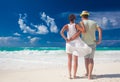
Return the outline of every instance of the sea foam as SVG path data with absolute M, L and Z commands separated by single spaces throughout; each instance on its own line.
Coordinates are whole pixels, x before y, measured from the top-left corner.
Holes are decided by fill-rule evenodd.
M 42 51 L 38 50 L 23 50 L 19 51 L 0 51 L 0 70 L 6 70 L 13 69 L 11 70 L 18 69 L 31 69 L 44 68 L 52 66 L 52 67 L 56 66 L 59 67 L 57 66 L 62 66 L 67 65 L 67 53 L 66 55 L 65 50 L 40 50 Z M 120 51 L 96 51 L 95 54 L 95 62 L 103 63 L 116 62 L 120 62 Z M 79 64 L 84 64 L 84 59 L 85 58 L 81 57 L 79 59 Z

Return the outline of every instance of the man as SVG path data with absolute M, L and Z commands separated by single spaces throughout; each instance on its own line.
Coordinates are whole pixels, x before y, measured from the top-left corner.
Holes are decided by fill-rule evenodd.
M 82 33 L 82 37 L 83 41 L 89 45 L 92 49 L 92 53 L 85 56 L 85 62 L 86 72 L 86 76 L 88 76 L 88 80 L 89 79 L 93 78 L 90 76 L 92 76 L 92 72 L 94 64 L 94 58 L 93 60 L 96 46 L 96 44 L 100 44 L 102 39 L 102 31 L 100 27 L 98 26 L 96 22 L 88 19 L 89 15 L 89 12 L 87 11 L 83 11 L 80 15 L 82 19 L 82 21 L 84 24 L 86 31 L 86 33 Z M 96 41 L 96 38 L 95 33 L 97 29 L 99 35 L 98 36 L 98 41 Z
M 80 15 L 82 19 L 82 22 L 80 23 L 83 23 L 85 28 L 85 31 L 87 32 L 83 33 L 82 34 L 82 38 L 85 43 L 89 45 L 88 46 L 92 48 L 92 53 L 85 56 L 85 60 L 86 74 L 84 75 L 88 76 L 88 79 L 92 79 L 92 74 L 94 63 L 94 55 L 96 47 L 96 44 L 100 44 L 102 39 L 102 31 L 100 27 L 99 27 L 95 21 L 91 20 L 88 19 L 89 15 L 89 12 L 87 11 L 83 11 Z M 98 31 L 98 35 L 99 33 L 98 37 L 98 41 L 96 41 L 96 39 L 95 32 Z M 74 38 L 79 36 L 79 32 L 75 34 L 74 37 Z

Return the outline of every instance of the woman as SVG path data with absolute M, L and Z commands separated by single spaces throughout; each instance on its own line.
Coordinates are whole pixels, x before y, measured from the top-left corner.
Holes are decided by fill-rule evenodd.
M 70 14 L 72 15 L 69 15 L 69 19 L 70 23 L 65 25 L 62 29 L 60 33 L 61 33 L 61 36 L 65 39 L 66 43 L 66 52 L 68 55 L 68 65 L 69 77 L 71 80 L 72 76 L 71 78 L 72 63 L 72 54 L 73 56 L 74 66 L 73 67 L 74 71 L 73 78 L 76 78 L 76 74 L 78 65 L 78 56 L 82 56 L 86 55 L 91 52 L 91 48 L 86 45 L 80 38 L 81 37 L 74 38 L 75 35 L 78 31 L 78 33 L 85 32 L 84 26 L 82 22 L 79 24 L 81 24 L 81 28 L 78 24 L 75 24 L 75 22 L 76 16 L 74 14 Z M 67 38 L 64 34 L 64 32 L 67 31 Z

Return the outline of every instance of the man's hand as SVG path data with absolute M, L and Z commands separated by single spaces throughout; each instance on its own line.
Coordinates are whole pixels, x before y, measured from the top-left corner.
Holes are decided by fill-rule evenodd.
M 102 42 L 99 40 L 94 42 L 97 44 L 98 45 Z

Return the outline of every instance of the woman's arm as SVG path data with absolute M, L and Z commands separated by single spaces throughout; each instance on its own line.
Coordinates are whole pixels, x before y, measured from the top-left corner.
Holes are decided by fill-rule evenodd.
M 80 36 L 81 31 L 79 31 L 73 35 L 70 39 L 71 41 L 75 39 Z
M 80 22 L 80 25 L 76 24 L 76 29 L 84 33 L 85 33 L 85 27 L 83 22 Z
M 60 32 L 61 36 L 67 41 L 67 37 L 64 35 L 64 31 L 67 30 L 68 30 L 68 25 L 67 25 L 63 26 L 63 27 Z

